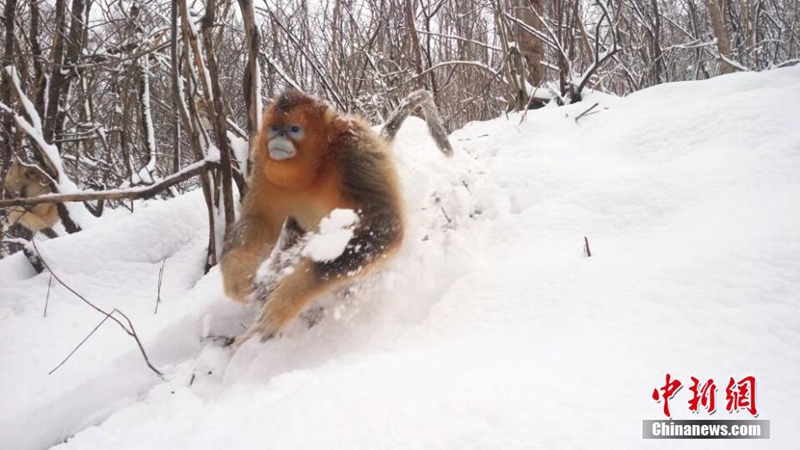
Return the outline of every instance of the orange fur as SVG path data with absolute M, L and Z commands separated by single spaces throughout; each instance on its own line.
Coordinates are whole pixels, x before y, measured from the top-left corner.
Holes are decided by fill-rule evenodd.
M 14 198 L 38 197 L 52 192 L 44 175 L 36 167 L 26 167 L 15 160 L 8 172 L 4 184 L 4 194 Z M 32 231 L 37 232 L 54 226 L 60 220 L 56 204 L 38 204 L 28 208 L 22 207 L 11 207 L 3 221 L 8 226 L 18 223 Z

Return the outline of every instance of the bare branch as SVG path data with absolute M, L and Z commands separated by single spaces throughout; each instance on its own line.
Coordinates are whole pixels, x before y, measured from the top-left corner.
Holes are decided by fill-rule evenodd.
M 104 315 L 106 317 L 95 328 L 70 354 L 61 364 L 50 372 L 51 374 L 66 361 L 107 319 L 110 319 L 119 325 L 125 333 L 132 337 L 135 341 L 148 367 L 159 376 L 163 378 L 163 374 L 152 365 L 146 352 L 129 318 L 123 313 L 115 308 L 111 312 L 107 312 L 97 306 L 91 302 L 64 282 L 59 276 L 54 273 L 52 269 L 42 255 L 36 244 L 35 240 L 31 240 L 32 245 L 42 263 L 55 279 L 59 283 L 91 308 Z M 113 316 L 114 312 L 118 314 L 126 321 L 127 325 L 123 324 L 120 320 Z
M 168 188 L 193 177 L 204 173 L 218 163 L 213 160 L 204 160 L 188 166 L 179 172 L 171 175 L 152 185 L 131 188 L 102 191 L 85 191 L 67 194 L 52 194 L 36 197 L 9 199 L 0 199 L 0 207 L 19 206 L 29 206 L 47 203 L 81 202 L 85 201 L 98 200 L 143 199 L 152 197 Z

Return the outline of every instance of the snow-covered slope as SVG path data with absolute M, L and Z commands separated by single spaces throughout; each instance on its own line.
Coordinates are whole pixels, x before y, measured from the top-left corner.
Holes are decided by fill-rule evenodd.
M 58 449 L 471 448 L 751 448 L 754 441 L 643 441 L 641 420 L 662 418 L 662 406 L 649 397 L 668 372 L 685 384 L 671 404 L 673 418 L 709 418 L 687 410 L 689 377 L 714 378 L 718 387 L 716 419 L 753 418 L 745 411 L 730 415 L 724 407 L 727 379 L 756 376 L 759 419 L 771 420 L 772 437 L 763 448 L 796 448 L 800 398 L 800 115 L 800 67 L 755 74 L 741 73 L 702 82 L 662 85 L 622 99 L 595 93 L 576 106 L 546 109 L 470 125 L 451 136 L 457 155 L 447 160 L 438 153 L 420 121 L 409 119 L 394 145 L 409 210 L 409 232 L 405 248 L 384 271 L 359 285 L 345 300 L 327 302 L 324 320 L 310 330 L 296 325 L 281 340 L 247 344 L 235 354 L 200 339 L 203 334 L 235 334 L 253 313 L 223 298 L 217 269 L 203 277 L 204 207 L 198 194 L 166 202 L 151 202 L 131 216 L 106 220 L 77 235 L 38 244 L 55 273 L 74 289 L 106 309 L 117 308 L 130 316 L 154 364 L 167 374 L 164 382 L 146 368 L 133 341 L 108 322 L 61 368 L 47 375 L 103 317 L 53 281 L 46 317 L 42 317 L 50 277 L 33 275 L 19 255 L 0 262 L 0 448 L 41 449 L 70 438 Z M 154 315 L 159 268 L 166 257 L 160 305 Z M 593 257 L 583 254 L 584 235 L 588 237 Z M 594 102 L 600 105 L 576 121 Z

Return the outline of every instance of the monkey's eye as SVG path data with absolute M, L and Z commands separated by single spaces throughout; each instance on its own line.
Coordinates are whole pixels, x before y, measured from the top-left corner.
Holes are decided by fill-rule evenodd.
M 276 125 L 272 125 L 271 124 L 270 129 L 271 134 L 277 134 L 279 130 L 279 127 Z
M 289 126 L 288 133 L 292 139 L 301 139 L 303 136 L 303 131 L 301 127 L 296 125 L 294 125 L 290 127 Z

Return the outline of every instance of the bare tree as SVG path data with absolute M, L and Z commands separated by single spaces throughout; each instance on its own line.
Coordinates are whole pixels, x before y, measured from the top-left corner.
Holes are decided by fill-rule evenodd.
M 204 0 L 200 2 L 153 0 L 129 2 L 94 2 L 90 0 L 4 0 L 0 27 L 3 43 L 0 95 L 0 185 L 14 158 L 45 171 L 52 195 L 37 200 L 12 198 L 3 190 L 0 208 L 58 201 L 63 231 L 78 232 L 85 209 L 98 216 L 107 208 L 135 208 L 133 199 L 174 196 L 191 189 L 202 189 L 208 211 L 209 237 L 206 270 L 215 264 L 224 228 L 233 221 L 236 194 L 243 195 L 249 168 L 247 151 L 257 139 L 262 104 L 286 88 L 304 89 L 327 99 L 333 106 L 380 124 L 413 89 L 425 87 L 433 92 L 446 128 L 455 129 L 470 121 L 489 119 L 508 111 L 529 109 L 550 102 L 561 105 L 582 101 L 588 89 L 623 95 L 663 82 L 702 79 L 737 70 L 767 70 L 800 60 L 800 2 L 771 0 L 461 0 L 327 0 L 319 3 L 302 0 L 237 1 Z M 17 237 L 31 237 L 16 225 L 5 231 L 0 255 L 19 248 Z

